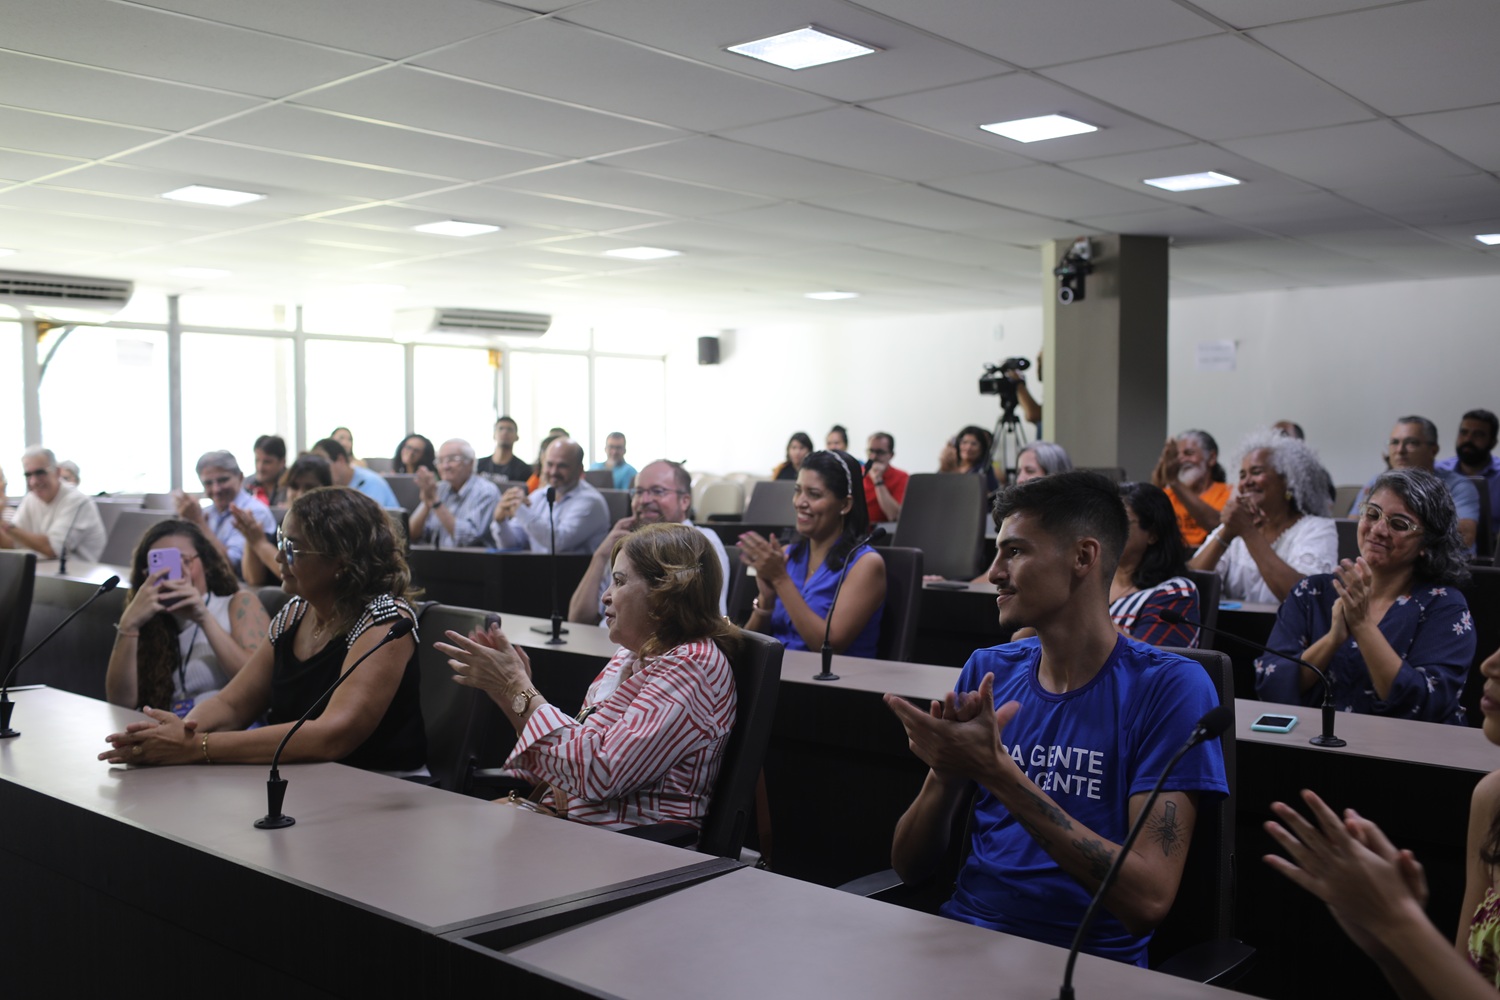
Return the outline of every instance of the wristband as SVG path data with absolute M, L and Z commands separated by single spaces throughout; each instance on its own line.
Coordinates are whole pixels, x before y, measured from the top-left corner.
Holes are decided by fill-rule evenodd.
M 122 629 L 118 622 L 113 625 L 119 637 L 134 638 L 139 637 L 140 633 L 139 631 L 126 631 Z

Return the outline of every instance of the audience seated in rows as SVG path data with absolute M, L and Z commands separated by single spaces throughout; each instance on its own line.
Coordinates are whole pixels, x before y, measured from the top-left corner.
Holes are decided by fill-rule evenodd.
M 24 548 L 32 550 L 42 559 L 57 558 L 64 554 L 84 562 L 97 561 L 106 545 L 106 531 L 94 501 L 73 486 L 62 481 L 54 453 L 43 446 L 34 446 L 23 452 L 22 465 L 27 489 L 10 524 L 0 518 L 0 549 Z
M 1258 603 L 1280 603 L 1305 576 L 1331 572 L 1338 563 L 1338 536 L 1328 512 L 1328 484 L 1316 454 L 1303 442 L 1270 428 L 1249 434 L 1240 446 L 1238 486 L 1220 511 L 1220 522 L 1189 563 L 1194 570 L 1216 571 L 1223 580 L 1223 598 Z
M 436 454 L 432 442 L 421 434 L 409 434 L 399 445 L 392 460 L 391 472 L 395 474 L 415 474 L 419 468 L 425 468 L 436 473 Z
M 452 439 L 443 443 L 438 452 L 436 463 L 441 480 L 425 467 L 420 467 L 416 473 L 420 502 L 409 518 L 408 533 L 410 538 L 442 547 L 490 547 L 490 522 L 500 498 L 499 488 L 486 478 L 473 475 L 475 454 L 471 445 L 463 439 Z
M 280 582 L 281 575 L 277 557 L 277 549 L 249 511 L 235 510 L 234 515 L 237 526 L 246 539 L 240 570 L 244 581 L 253 586 Z M 333 486 L 329 464 L 323 456 L 307 453 L 299 457 L 285 475 L 287 503 L 294 502 L 298 496 L 313 489 Z
M 286 458 L 287 452 L 285 440 L 277 435 L 262 435 L 254 442 L 255 476 L 246 480 L 245 490 L 268 507 L 284 505 L 287 501 L 285 485 L 283 481 L 287 466 Z
M 238 573 L 241 568 L 246 539 L 235 520 L 234 507 L 249 513 L 265 534 L 276 532 L 276 521 L 267 507 L 243 489 L 243 475 L 233 453 L 221 450 L 208 452 L 199 458 L 196 468 L 206 498 L 212 502 L 206 510 L 198 500 L 179 491 L 173 491 L 178 517 L 203 528 Z
M 554 536 L 557 554 L 589 554 L 595 551 L 611 528 L 607 503 L 597 489 L 583 479 L 584 453 L 582 446 L 566 437 L 554 439 L 544 456 L 543 469 L 546 482 L 528 495 L 519 487 L 510 487 L 493 507 L 494 535 L 499 549 L 552 553 Z M 553 498 L 550 504 L 546 492 L 553 490 Z
M 515 420 L 507 415 L 497 418 L 493 431 L 495 447 L 491 454 L 478 459 L 476 469 L 479 474 L 499 477 L 515 482 L 525 482 L 533 472 L 531 466 L 514 454 L 514 447 L 519 437 L 518 426 Z
M 1166 491 L 1178 516 L 1180 530 L 1185 544 L 1192 548 L 1200 547 L 1209 532 L 1221 523 L 1220 511 L 1229 499 L 1230 491 L 1223 468 L 1218 463 L 1218 446 L 1214 438 L 1205 431 L 1193 429 L 1167 441 L 1151 477 L 1153 484 Z
M 1420 469 L 1436 475 L 1445 485 L 1452 497 L 1456 511 L 1459 534 L 1469 554 L 1473 555 L 1480 511 L 1478 490 L 1464 475 L 1452 469 L 1436 469 L 1436 458 L 1440 450 L 1438 430 L 1433 422 L 1424 417 L 1413 415 L 1399 418 L 1391 432 L 1388 444 L 1387 461 L 1389 469 Z M 1350 513 L 1354 515 L 1372 494 L 1378 474 L 1362 489 Z
M 383 477 L 367 468 L 353 464 L 352 456 L 338 440 L 331 438 L 325 438 L 315 443 L 311 450 L 313 454 L 322 455 L 328 462 L 334 485 L 350 487 L 370 497 L 383 507 L 398 508 L 400 504 L 390 486 Z
M 803 462 L 813 451 L 813 445 L 810 436 L 803 431 L 793 432 L 787 443 L 784 461 L 773 469 L 771 477 L 775 480 L 795 480 Z
M 600 470 L 609 470 L 613 476 L 613 488 L 624 490 L 629 489 L 638 471 L 624 460 L 627 446 L 625 434 L 617 431 L 607 434 L 605 441 L 606 461 L 597 462 L 589 467 L 591 471 Z
M 553 443 L 559 439 L 568 437 L 567 433 L 554 428 L 542 440 L 537 459 L 532 468 L 531 475 L 527 478 L 525 492 L 529 494 L 542 486 L 545 480 L 544 472 L 547 452 Z
M 894 454 L 894 437 L 887 432 L 877 431 L 867 439 L 867 460 L 864 483 L 866 507 L 872 521 L 894 521 L 899 518 L 909 478 L 908 473 L 890 464 Z
M 1195 584 L 1186 575 L 1186 554 L 1172 505 L 1164 492 L 1152 484 L 1127 482 L 1119 486 L 1129 525 L 1129 532 L 1111 583 L 1109 612 L 1117 630 L 1128 636 L 1156 646 L 1189 647 L 1198 645 L 1197 629 L 1191 624 L 1166 622 L 1161 615 L 1172 611 L 1192 621 L 1199 621 L 1199 595 Z

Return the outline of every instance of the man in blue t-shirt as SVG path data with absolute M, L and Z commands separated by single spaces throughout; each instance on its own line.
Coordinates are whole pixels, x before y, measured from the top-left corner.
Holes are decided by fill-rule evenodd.
M 971 851 L 959 874 L 955 895 L 941 910 L 950 917 L 1065 947 L 1163 768 L 1218 699 L 1207 673 L 1195 663 L 1117 633 L 1108 614 L 1109 587 L 1130 527 L 1115 484 L 1095 473 L 1075 472 L 1040 478 L 1002 492 L 996 499 L 997 555 L 988 577 L 997 586 L 1000 623 L 1007 628 L 1031 627 L 1037 637 L 974 652 L 952 692 L 925 712 L 893 694 L 884 696 L 907 730 L 913 750 L 931 769 L 921 790 L 896 827 L 892 855 L 896 870 L 907 883 L 929 878 L 946 851 L 956 813 L 972 783 L 978 785 Z M 1143 965 L 1150 933 L 1169 911 L 1176 894 L 1201 799 L 1228 793 L 1218 741 L 1210 741 L 1189 751 L 1168 779 L 1083 946 L 1090 953 Z

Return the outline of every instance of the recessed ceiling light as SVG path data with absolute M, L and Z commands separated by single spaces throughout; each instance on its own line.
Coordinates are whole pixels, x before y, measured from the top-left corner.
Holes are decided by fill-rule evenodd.
M 1060 115 L 1053 114 L 1023 119 L 980 125 L 983 130 L 1025 143 L 1096 131 L 1098 127 Z
M 1178 192 L 1237 185 L 1242 183 L 1239 179 L 1213 171 L 1146 179 L 1144 183 L 1167 191 Z
M 416 231 L 432 234 L 460 237 L 466 237 L 499 231 L 502 227 L 494 225 L 473 223 L 451 220 L 424 224 L 413 227 Z
M 1500 233 L 1493 233 L 1489 234 L 1479 234 L 1473 238 L 1486 245 L 1500 245 Z
M 820 292 L 806 293 L 805 297 L 810 299 L 830 301 L 835 300 L 850 299 L 859 297 L 859 293 L 844 291 L 824 291 Z
M 727 50 L 789 69 L 798 70 L 848 59 L 881 51 L 874 47 L 836 36 L 811 25 L 797 30 L 728 47 Z
M 234 207 L 265 198 L 264 194 L 247 192 L 201 185 L 191 185 L 161 194 L 161 198 L 224 207 Z
M 608 250 L 603 253 L 607 256 L 635 260 L 654 260 L 678 256 L 681 252 L 673 250 L 646 246 L 638 246 Z
M 170 274 L 181 277 L 207 279 L 218 278 L 227 276 L 232 272 L 222 269 L 203 267 L 178 267 L 170 270 Z

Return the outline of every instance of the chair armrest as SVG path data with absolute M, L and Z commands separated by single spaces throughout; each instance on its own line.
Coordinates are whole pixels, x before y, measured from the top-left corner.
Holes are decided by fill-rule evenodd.
M 1156 971 L 1197 982 L 1229 988 L 1242 979 L 1253 963 L 1256 949 L 1235 939 L 1223 939 L 1201 942 L 1171 956 L 1156 967 Z
M 887 869 L 856 878 L 837 886 L 837 890 L 871 898 L 878 898 L 904 885 L 894 869 Z

